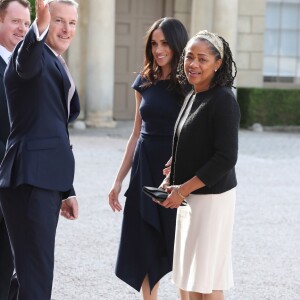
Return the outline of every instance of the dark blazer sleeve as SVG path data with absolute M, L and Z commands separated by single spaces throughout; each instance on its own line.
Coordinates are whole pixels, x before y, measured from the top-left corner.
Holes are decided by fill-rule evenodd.
M 33 26 L 31 26 L 22 43 L 18 51 L 15 62 L 16 66 L 16 70 L 19 76 L 24 79 L 30 79 L 36 76 L 42 71 L 43 61 L 39 60 L 44 60 L 44 56 L 42 55 L 44 44 L 47 34 L 45 36 L 41 41 L 37 41 L 37 39 L 34 31 Z
M 73 185 L 72 188 L 69 190 L 65 192 L 62 192 L 62 200 L 68 199 L 67 198 L 72 196 L 76 196 L 76 194 Z
M 237 161 L 238 153 L 238 132 L 240 120 L 240 112 L 238 104 L 232 93 L 225 93 L 218 95 L 218 101 L 215 102 L 213 117 L 212 122 L 213 143 L 214 155 L 196 172 L 196 176 L 202 180 L 206 185 L 210 187 L 217 183 L 226 173 L 233 169 Z

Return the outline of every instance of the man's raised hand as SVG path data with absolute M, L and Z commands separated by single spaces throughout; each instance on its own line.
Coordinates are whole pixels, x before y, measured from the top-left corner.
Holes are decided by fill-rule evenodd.
M 51 18 L 49 8 L 48 0 L 36 0 L 35 7 L 36 5 L 36 20 L 39 32 L 39 34 L 41 34 L 46 30 L 50 23 Z

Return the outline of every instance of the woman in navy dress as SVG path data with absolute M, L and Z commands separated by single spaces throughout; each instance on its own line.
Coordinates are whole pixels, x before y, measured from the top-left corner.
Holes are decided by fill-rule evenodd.
M 142 290 L 144 299 L 157 300 L 158 282 L 163 276 L 172 270 L 172 266 L 176 216 L 176 210 L 168 210 L 158 205 L 142 192 L 142 186 L 159 186 L 164 177 L 162 171 L 171 154 L 174 125 L 181 107 L 184 98 L 185 92 L 178 82 L 176 76 L 177 65 L 181 54 L 188 40 L 187 32 L 181 22 L 173 18 L 164 18 L 155 22 L 149 29 L 146 36 L 145 45 L 144 65 L 142 71 L 137 77 L 132 86 L 135 90 L 136 104 L 136 110 L 133 130 L 128 142 L 123 159 L 109 196 L 109 204 L 113 211 L 122 211 L 122 206 L 118 199 L 123 181 L 131 168 L 131 177 L 128 189 L 125 194 L 126 198 L 118 257 L 116 267 L 116 275 L 122 280 L 138 291 Z

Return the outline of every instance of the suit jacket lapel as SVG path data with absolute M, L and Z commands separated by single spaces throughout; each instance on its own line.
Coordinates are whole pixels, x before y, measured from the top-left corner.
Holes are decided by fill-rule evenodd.
M 5 70 L 7 66 L 7 65 L 3 58 L 0 56 L 0 74 L 2 77 L 3 78 Z
M 61 64 L 57 58 L 56 60 L 56 64 L 62 75 L 63 79 L 64 92 L 65 98 L 65 104 L 67 104 L 68 97 L 68 93 L 70 88 L 70 82 L 68 77 L 64 68 Z
M 63 80 L 64 94 L 64 99 L 63 105 L 65 109 L 67 115 L 68 113 L 67 108 L 68 94 L 70 86 L 70 82 L 65 70 L 61 63 L 55 55 L 50 49 L 50 48 L 46 46 L 46 49 L 50 56 L 54 59 L 55 59 L 55 64 L 59 70 L 62 76 Z
M 68 102 L 68 97 L 69 91 L 71 84 L 68 76 L 65 69 L 59 60 L 49 48 L 50 47 L 46 47 L 47 50 L 50 56 L 54 59 L 55 59 L 55 64 L 59 70 L 61 74 L 63 79 L 64 93 L 64 98 L 63 104 L 66 114 L 67 116 L 68 114 L 68 106 L 67 108 Z M 70 104 L 70 114 L 68 122 L 69 121 L 70 122 L 75 119 L 79 114 L 80 108 L 79 99 L 77 91 L 75 86 L 75 91 Z

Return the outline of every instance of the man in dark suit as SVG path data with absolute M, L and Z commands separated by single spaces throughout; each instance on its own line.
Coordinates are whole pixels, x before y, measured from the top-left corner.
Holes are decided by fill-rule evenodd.
M 68 123 L 76 118 L 79 113 L 79 98 L 67 68 L 61 61 L 61 54 L 67 50 L 75 34 L 76 25 L 78 16 L 77 9 L 78 4 L 73 0 L 49 0 L 49 4 L 41 0 L 36 0 L 36 18 L 22 42 L 14 50 L 4 77 L 4 82 L 6 90 L 11 129 L 7 144 L 5 156 L 0 167 L 0 202 L 7 226 L 11 244 L 13 249 L 16 270 L 18 281 L 18 300 L 50 300 L 53 280 L 55 235 L 60 210 L 64 217 L 72 220 L 78 218 L 78 205 L 73 187 L 74 169 L 74 158 L 69 140 L 68 129 Z
M 30 3 L 26 0 L 1 0 L 0 3 L 0 163 L 4 156 L 6 143 L 9 133 L 9 124 L 7 104 L 3 79 L 5 70 L 10 56 L 17 43 L 21 41 L 27 32 L 30 25 Z M 13 272 L 14 267 L 12 254 L 7 231 L 1 208 L 0 209 L 0 300 L 8 300 L 8 293 Z

